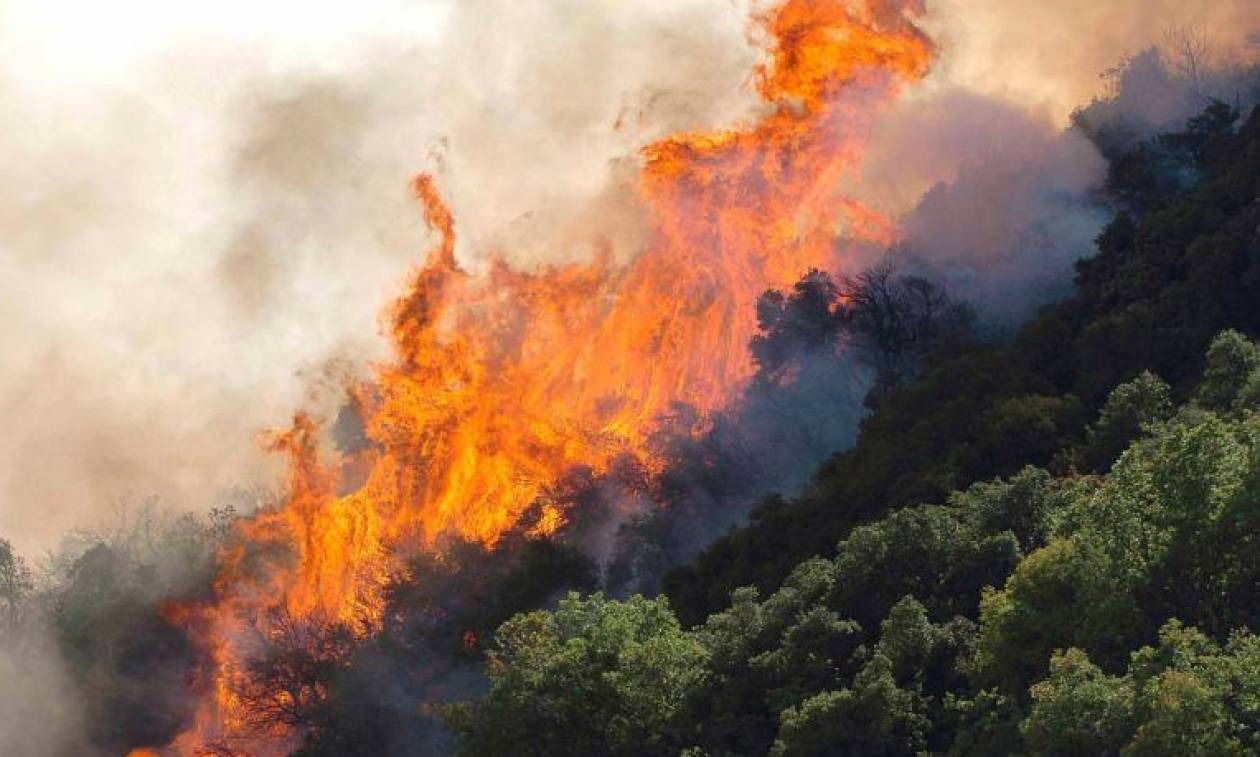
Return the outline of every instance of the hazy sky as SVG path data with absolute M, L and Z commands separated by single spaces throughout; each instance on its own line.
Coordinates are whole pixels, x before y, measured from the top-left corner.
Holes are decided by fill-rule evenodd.
M 405 186 L 417 170 L 436 170 L 455 208 L 468 262 L 490 247 L 523 261 L 585 255 L 591 227 L 608 230 L 623 255 L 634 252 L 636 218 L 622 190 L 637 145 L 675 129 L 735 124 L 753 106 L 747 74 L 756 56 L 743 39 L 746 0 L 432 0 L 360 0 L 354 3 L 0 0 L 0 470 L 0 532 L 28 551 L 52 545 L 66 528 L 87 523 L 115 499 L 158 494 L 180 507 L 205 508 L 228 486 L 268 480 L 275 467 L 252 442 L 257 429 L 282 422 L 324 377 L 382 354 L 376 316 L 428 241 Z M 1099 90 L 1098 72 L 1177 25 L 1202 25 L 1222 48 L 1242 44 L 1251 2 L 1181 3 L 1170 0 L 944 0 L 931 4 L 928 25 L 943 47 L 937 73 L 909 98 L 924 101 L 961 89 L 1016 105 L 1033 121 L 1063 125 L 1069 110 Z M 961 157 L 926 160 L 906 193 L 951 176 Z

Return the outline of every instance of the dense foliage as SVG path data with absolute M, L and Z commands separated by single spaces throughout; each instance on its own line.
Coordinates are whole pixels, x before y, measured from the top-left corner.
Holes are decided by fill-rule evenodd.
M 857 445 L 827 462 L 806 494 L 791 503 L 773 498 L 752 513 L 752 524 L 713 543 L 694 563 L 672 572 L 664 587 L 684 623 L 696 623 L 726 606 L 731 591 L 746 584 L 773 590 L 802 559 L 833 552 L 835 543 L 853 528 L 892 509 L 923 501 L 941 501 L 950 491 L 978 480 L 1011 475 L 1029 464 L 1047 466 L 1055 472 L 1104 470 L 1124 435 L 1120 420 L 1086 438 L 1087 419 L 1101 410 L 1111 389 L 1149 370 L 1169 382 L 1172 396 L 1184 398 L 1203 367 L 1203 352 L 1215 334 L 1228 327 L 1255 336 L 1260 330 L 1260 111 L 1235 132 L 1217 104 L 1179 138 L 1160 138 L 1158 144 L 1191 144 L 1187 158 L 1204 177 L 1191 191 L 1145 192 L 1141 214 L 1120 213 L 1100 237 L 1097 255 L 1078 264 L 1077 295 L 1044 311 L 1009 344 L 953 344 L 950 350 L 934 353 L 914 383 L 879 397 L 873 412 L 863 423 Z M 1114 193 L 1134 183 L 1124 163 L 1115 163 L 1109 180 Z M 1131 155 L 1150 149 L 1144 142 Z
M 692 654 L 658 659 L 672 682 L 688 681 L 684 703 L 618 729 L 646 729 L 640 753 L 739 754 L 1246 754 L 1260 749 L 1256 630 L 1260 630 L 1260 562 L 1254 557 L 1260 489 L 1260 351 L 1252 342 L 1260 326 L 1260 111 L 1235 131 L 1235 113 L 1216 103 L 1182 133 L 1139 144 L 1114 162 L 1108 188 L 1123 209 L 1099 239 L 1099 255 L 1078 265 L 1077 296 L 1046 310 L 1007 345 L 960 341 L 924 355 L 914 376 L 875 393 L 857 444 L 825 465 L 806 494 L 794 500 L 772 498 L 754 512 L 751 523 L 721 539 L 665 581 L 666 593 L 688 632 L 662 621 L 659 642 Z M 511 733 L 510 724 L 534 723 L 551 673 L 547 660 L 512 655 L 511 624 L 491 652 L 491 688 L 487 697 L 449 711 L 465 754 L 527 749 L 527 741 L 488 743 L 487 733 Z M 528 615 L 537 627 L 555 627 L 564 613 L 622 614 L 642 605 L 574 597 L 559 612 Z M 1187 185 L 1151 180 L 1170 165 L 1193 168 L 1199 179 Z M 582 673 L 618 680 L 617 662 L 606 659 Z M 590 753 L 591 747 L 549 741 L 551 754 Z M 796 317 L 782 322 L 809 338 L 825 333 Z M 562 700 L 545 709 L 554 717 L 579 704 Z M 764 341 L 755 353 L 764 365 L 777 357 Z M 600 721 L 640 716 L 623 706 Z M 609 732 L 593 751 L 619 750 Z M 575 725 L 556 722 L 542 733 L 564 733 Z
M 1086 437 L 1107 438 L 1137 415 L 1138 433 L 1107 473 L 1058 475 L 1033 467 L 950 494 L 942 504 L 903 508 L 847 533 L 832 559 L 813 558 L 796 565 L 780 588 L 765 596 L 752 586 L 734 591 L 730 606 L 685 633 L 660 601 L 568 598 L 558 609 L 520 616 L 501 627 L 490 656 L 491 690 L 482 700 L 449 711 L 465 754 L 675 753 L 816 755 L 827 754 L 1250 754 L 1260 748 L 1260 622 L 1260 510 L 1260 349 L 1235 332 L 1225 332 L 1212 343 L 1194 399 L 1174 412 L 1165 383 L 1147 373 L 1117 388 Z

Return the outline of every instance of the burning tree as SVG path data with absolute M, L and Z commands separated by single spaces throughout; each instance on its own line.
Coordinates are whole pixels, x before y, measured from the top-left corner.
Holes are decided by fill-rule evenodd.
M 647 242 L 635 259 L 621 265 L 599 254 L 591 261 L 522 272 L 495 261 L 486 276 L 472 276 L 457 263 L 455 219 L 429 175 L 412 184 L 438 242 L 387 315 L 396 357 L 349 391 L 364 439 L 330 460 L 321 457 L 321 423 L 303 414 L 271 443 L 291 458 L 287 502 L 240 525 L 241 547 L 225 550 L 212 597 L 189 603 L 180 614 L 211 660 L 202 676 L 205 695 L 193 727 L 174 743 L 181 753 L 238 730 L 254 754 L 275 752 L 308 721 L 325 677 L 345 650 L 341 626 L 374 633 L 384 621 L 384 590 L 409 550 L 431 548 L 449 535 L 493 546 L 533 508 L 539 508 L 532 536 L 552 534 L 566 522 L 563 502 L 545 497 L 551 484 L 575 468 L 603 473 L 629 456 L 656 470 L 652 441 L 658 417 L 683 403 L 707 417 L 750 383 L 757 369 L 747 347 L 758 326 L 751 306 L 763 291 L 791 286 L 805 270 L 844 270 L 862 245 L 885 246 L 895 239 L 891 223 L 839 192 L 840 181 L 854 170 L 878 107 L 928 70 L 934 48 L 913 22 L 921 4 L 912 0 L 786 0 L 755 15 L 754 28 L 768 52 L 754 79 L 768 113 L 740 129 L 676 134 L 644 148 L 636 197 L 647 218 Z M 259 657 L 242 641 L 255 618 L 263 618 L 270 652 Z M 258 545 L 276 547 L 292 558 L 250 565 Z M 259 736 L 258 721 L 276 728 Z

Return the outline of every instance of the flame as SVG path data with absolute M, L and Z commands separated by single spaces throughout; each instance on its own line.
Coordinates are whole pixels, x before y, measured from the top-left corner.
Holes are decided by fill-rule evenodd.
M 688 403 L 703 416 L 729 400 L 752 374 L 747 345 L 756 330 L 754 302 L 765 289 L 788 287 L 810 268 L 835 269 L 845 264 L 837 235 L 887 245 L 896 235 L 891 223 L 836 190 L 860 158 L 876 107 L 928 71 L 933 47 L 911 22 L 923 10 L 917 0 L 787 0 L 754 15 L 752 28 L 769 53 L 754 78 L 768 114 L 744 129 L 675 135 L 644 148 L 637 193 L 650 224 L 647 244 L 629 264 L 615 265 L 606 253 L 586 262 L 522 272 L 496 260 L 484 276 L 470 276 L 456 261 L 456 222 L 431 176 L 419 176 L 412 187 L 439 242 L 384 316 L 396 351 L 392 362 L 374 367 L 373 379 L 349 390 L 370 444 L 328 465 L 319 458 L 320 425 L 299 413 L 291 429 L 268 437 L 269 446 L 290 458 L 286 501 L 241 524 L 237 544 L 222 557 L 212 601 L 169 609 L 171 619 L 190 629 L 206 650 L 202 696 L 195 722 L 164 753 L 204 754 L 210 745 L 230 743 L 237 754 L 282 754 L 298 737 L 287 728 L 257 728 L 240 693 L 251 635 L 266 611 L 279 609 L 297 618 L 326 617 L 369 634 L 381 620 L 380 590 L 398 545 L 427 545 L 448 532 L 491 544 L 564 472 L 580 465 L 600 472 L 627 452 L 651 464 L 646 442 L 655 420 L 677 403 Z M 531 533 L 544 535 L 563 525 L 565 513 L 549 503 Z

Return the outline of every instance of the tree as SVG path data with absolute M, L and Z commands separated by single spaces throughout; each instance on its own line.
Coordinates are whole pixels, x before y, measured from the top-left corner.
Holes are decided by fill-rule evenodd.
M 186 632 L 162 617 L 154 604 L 143 598 L 151 592 L 152 573 L 104 543 L 97 543 L 73 563 L 68 584 L 58 592 L 51 621 L 61 652 L 83 698 L 87 731 L 95 743 L 108 752 L 125 753 L 132 748 L 168 742 L 190 715 L 191 702 L 186 695 L 188 680 L 197 657 Z
M 1058 539 L 1024 559 L 1001 591 L 987 591 L 981 601 L 981 628 L 975 660 L 976 677 L 980 683 L 1000 686 L 1007 692 L 1021 696 L 1030 684 L 1045 675 L 1053 650 L 1076 646 L 1114 659 L 1122 655 L 1138 621 L 1131 589 L 1125 583 L 1103 550 L 1093 541 L 1082 539 Z
M 268 610 L 253 625 L 258 650 L 248 661 L 244 685 L 239 693 L 250 725 L 262 732 L 274 731 L 279 727 L 312 727 L 317 712 L 327 696 L 329 686 L 334 677 L 347 666 L 358 639 L 351 628 L 318 612 L 303 616 L 295 615 L 282 606 Z
M 873 629 L 898 601 L 908 594 L 924 598 L 933 610 L 948 615 L 972 613 L 982 587 L 999 583 L 1012 571 L 1020 558 L 1019 545 L 1009 532 L 979 533 L 961 518 L 957 510 L 941 506 L 921 506 L 901 510 L 873 524 L 857 528 L 840 545 L 836 561 L 837 583 L 830 601 L 846 615 Z
M 1027 753 L 1039 757 L 1072 757 L 1076 755 L 1115 755 L 1134 733 L 1133 694 L 1129 680 L 1109 676 L 1092 663 L 1082 650 L 1073 647 L 1051 658 L 1049 677 L 1031 687 L 1032 708 L 1020 727 Z
M 554 611 L 538 611 L 516 616 L 499 628 L 486 665 L 492 688 L 481 701 L 448 706 L 443 717 L 456 732 L 459 753 L 473 755 L 634 755 L 675 754 L 688 744 L 680 721 L 687 695 L 704 679 L 707 651 L 682 629 L 663 599 L 649 600 L 637 595 L 626 602 L 609 601 L 598 593 L 584 599 L 572 592 Z
M 892 265 L 880 265 L 853 276 L 840 277 L 838 290 L 843 307 L 841 314 L 844 330 L 852 339 L 860 357 L 876 371 L 876 384 L 872 397 L 876 400 L 900 385 L 915 374 L 922 360 L 944 345 L 971 337 L 975 317 L 969 306 L 953 301 L 943 289 L 922 277 L 898 275 Z
M 1172 414 L 1173 406 L 1170 386 L 1149 371 L 1145 371 L 1136 378 L 1117 387 L 1109 396 L 1097 420 L 1088 430 L 1084 450 L 1086 461 L 1092 470 L 1108 471 L 1121 452 L 1151 424 L 1168 419 Z
M 810 271 L 795 284 L 791 293 L 787 294 L 772 290 L 765 293 L 759 298 L 756 307 L 759 333 L 753 337 L 749 346 L 752 357 L 758 368 L 758 379 L 763 382 L 777 379 L 793 359 L 809 353 L 835 348 L 842 322 L 840 292 L 830 276 L 816 269 Z
M 31 572 L 24 559 L 14 551 L 10 542 L 0 537 L 0 599 L 5 605 L 5 622 L 10 632 L 15 631 L 20 622 L 25 604 L 33 587 Z
M 900 755 L 907 757 L 921 753 L 926 744 L 926 731 L 929 725 L 918 699 L 913 693 L 898 687 L 892 677 L 890 662 L 878 655 L 857 676 L 853 688 L 822 692 L 783 712 L 779 733 L 769 753 L 777 757 L 868 756 L 872 757 Z
M 1253 376 L 1260 372 L 1260 349 L 1242 334 L 1233 330 L 1227 330 L 1218 335 L 1212 342 L 1207 355 L 1207 366 L 1196 396 L 1198 404 L 1208 409 L 1225 412 L 1230 410 Z
M 1235 755 L 1254 754 L 1260 745 L 1257 716 L 1260 712 L 1255 701 L 1260 645 L 1250 633 L 1235 634 L 1225 650 L 1196 629 L 1185 627 L 1174 619 L 1160 630 L 1158 647 L 1145 647 L 1133 655 L 1129 675 L 1135 695 L 1135 713 L 1138 723 L 1133 739 L 1122 752 L 1127 756 L 1172 754 Z
M 894 605 L 880 627 L 880 638 L 869 657 L 844 687 L 821 691 L 780 712 L 780 728 L 769 753 L 789 757 L 820 755 L 916 755 L 943 746 L 932 741 L 934 716 L 939 716 L 940 696 L 947 686 L 960 654 L 968 652 L 974 625 L 964 621 L 938 626 L 929 622 L 926 608 L 909 595 Z

